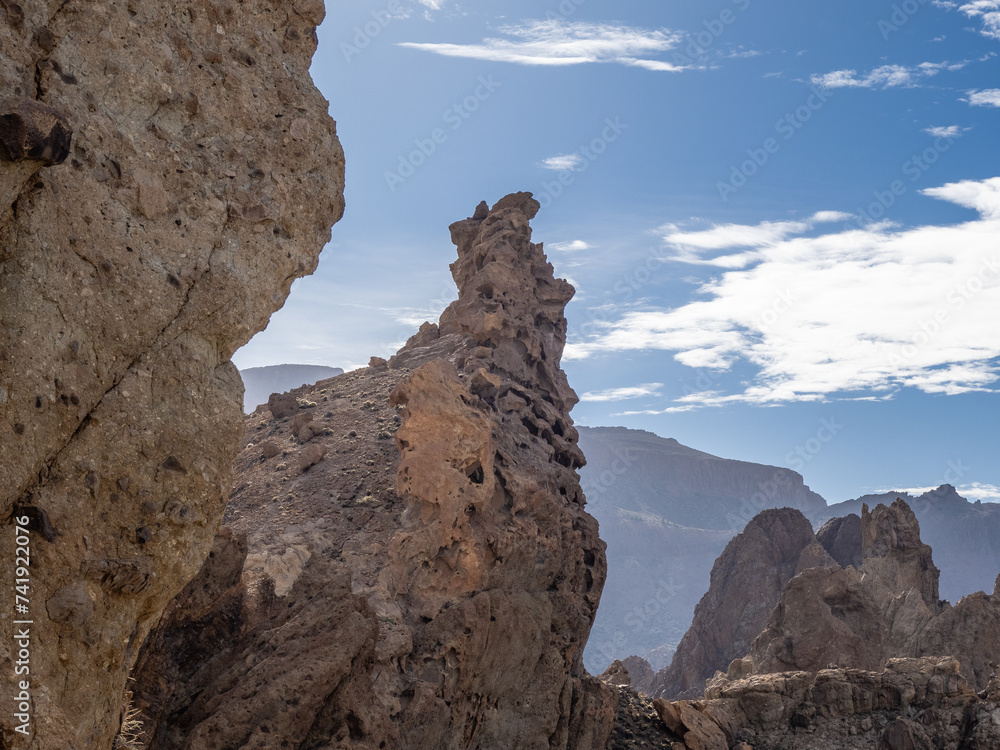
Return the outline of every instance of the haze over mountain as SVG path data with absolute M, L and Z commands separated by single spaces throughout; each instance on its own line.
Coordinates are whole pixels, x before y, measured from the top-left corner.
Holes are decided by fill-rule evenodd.
M 266 403 L 271 393 L 283 393 L 299 387 L 342 374 L 344 370 L 340 368 L 312 365 L 283 364 L 259 367 L 255 367 L 239 370 L 245 386 L 244 411 L 249 414 L 259 405 Z
M 950 484 L 916 497 L 901 491 L 872 495 L 828 506 L 822 497 L 805 486 L 802 476 L 788 469 L 716 457 L 648 432 L 616 427 L 580 428 L 580 444 L 589 463 L 581 471 L 581 484 L 586 493 L 589 511 L 599 521 L 601 537 L 607 542 L 608 578 L 584 659 L 591 672 L 600 673 L 611 661 L 635 654 L 646 658 L 656 671 L 668 665 L 678 644 L 691 623 L 695 606 L 708 589 L 712 565 L 731 539 L 759 512 L 768 508 L 793 507 L 803 512 L 817 532 L 828 519 L 861 513 L 862 503 L 873 507 L 902 498 L 912 507 L 920 523 L 922 538 L 933 548 L 935 561 L 941 570 L 940 595 L 953 603 L 976 591 L 991 591 L 1000 566 L 1000 505 L 966 501 Z
M 764 508 L 793 507 L 808 515 L 824 512 L 826 502 L 804 484 L 801 475 L 788 469 L 716 457 L 647 432 L 618 427 L 580 428 L 580 445 L 589 463 L 581 471 L 581 484 L 587 496 L 589 512 L 599 520 L 601 537 L 607 542 L 609 575 L 584 659 L 589 669 L 597 674 L 611 661 L 634 653 L 647 658 L 656 670 L 670 663 L 674 648 L 690 624 L 694 607 L 708 588 L 712 565 L 730 539 Z

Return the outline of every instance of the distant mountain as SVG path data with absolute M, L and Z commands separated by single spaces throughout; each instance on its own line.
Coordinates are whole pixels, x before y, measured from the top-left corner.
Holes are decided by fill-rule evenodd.
M 580 472 L 589 512 L 599 520 L 601 538 L 607 542 L 609 574 L 584 659 L 590 672 L 599 673 L 614 659 L 636 654 L 645 657 L 656 670 L 667 665 L 691 621 L 695 606 L 708 588 L 711 567 L 728 542 L 763 509 L 786 507 L 798 508 L 807 516 L 821 514 L 827 507 L 823 498 L 804 485 L 801 475 L 788 469 L 720 458 L 645 431 L 605 427 L 579 427 L 580 443 L 589 463 Z
M 323 366 L 282 364 L 270 366 L 250 368 L 240 371 L 245 386 L 244 411 L 251 414 L 258 405 L 266 404 L 271 393 L 282 393 L 292 389 L 343 374 L 343 369 Z
M 888 505 L 898 498 L 903 499 L 914 511 L 920 526 L 920 537 L 932 548 L 934 560 L 940 569 L 940 596 L 956 604 L 963 596 L 979 591 L 991 592 L 1000 567 L 1000 504 L 992 503 L 970 502 L 958 494 L 953 485 L 945 484 L 936 489 L 915 497 L 903 492 L 891 492 L 865 496 L 826 507 L 817 512 L 805 512 L 816 529 L 829 518 L 844 516 L 850 513 L 860 514 L 862 504 L 868 504 L 871 509 L 880 503 Z

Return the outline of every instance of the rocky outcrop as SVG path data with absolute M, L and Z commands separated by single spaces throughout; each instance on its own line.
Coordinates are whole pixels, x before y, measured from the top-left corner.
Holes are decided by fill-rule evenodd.
M 539 207 L 529 194 L 514 194 L 451 227 L 459 258 L 451 267 L 460 293 L 436 325 L 426 324 L 393 359 L 294 391 L 251 414 L 226 523 L 234 540 L 246 536 L 247 552 L 239 581 L 209 572 L 217 563 L 211 559 L 201 577 L 215 581 L 219 606 L 206 613 L 193 603 L 199 588 L 193 583 L 151 639 L 136 675 L 135 700 L 150 731 L 149 748 L 274 747 L 275 737 L 293 747 L 424 748 L 603 748 L 611 729 L 614 691 L 583 670 L 582 653 L 604 582 L 606 564 L 596 522 L 586 513 L 576 471 L 584 462 L 568 412 L 576 400 L 559 366 L 567 325 L 562 313 L 573 288 L 554 277 L 539 245 L 531 244 L 529 222 Z M 219 633 L 213 654 L 189 646 L 191 611 Z
M 274 4 L 271 0 L 73 3 L 34 0 L 0 3 L 0 79 L 5 97 L 0 106 L 0 465 L 0 501 L 5 519 L 29 519 L 31 561 L 27 619 L 31 619 L 29 740 L 17 732 L 10 710 L 0 717 L 1 745 L 37 748 L 110 747 L 120 723 L 126 678 L 146 634 L 166 605 L 197 572 L 212 545 L 223 511 L 241 435 L 241 383 L 229 357 L 281 306 L 295 277 L 310 273 L 343 208 L 343 159 L 326 103 L 310 82 L 308 70 L 324 8 L 318 0 Z M 0 650 L 4 695 L 17 695 L 9 619 Z M 0 545 L 6 560 L 15 561 L 15 534 L 9 533 Z
M 760 512 L 768 508 L 793 507 L 808 515 L 826 507 L 823 499 L 804 484 L 801 476 L 787 469 L 720 458 L 648 432 L 617 427 L 580 427 L 580 444 L 589 462 L 581 471 L 581 483 L 587 495 L 589 512 L 600 522 L 601 536 L 608 545 L 609 577 L 584 659 L 592 672 L 600 672 L 612 661 L 634 653 L 647 659 L 656 670 L 667 666 L 692 620 L 695 607 L 708 589 L 713 564 L 728 542 Z
M 817 528 L 832 518 L 855 514 L 860 515 L 864 503 L 873 508 L 879 504 L 890 505 L 897 498 L 903 499 L 913 510 L 920 524 L 922 541 L 933 549 L 935 562 L 941 572 L 939 583 L 941 597 L 955 603 L 965 596 L 977 591 L 991 592 L 995 576 L 1000 569 L 1000 503 L 969 502 L 961 496 L 952 485 L 946 484 L 917 496 L 897 492 L 866 496 L 805 513 Z
M 846 516 L 830 519 L 819 528 L 816 533 L 817 539 L 830 555 L 840 566 L 845 568 L 849 566 L 860 568 L 863 561 L 862 548 L 862 522 L 860 516 L 852 513 Z
M 703 692 L 706 679 L 747 653 L 753 640 L 762 631 L 787 582 L 807 568 L 836 564 L 816 540 L 809 522 L 799 510 L 785 508 L 761 512 L 729 543 L 712 570 L 710 588 L 696 608 L 693 622 L 678 647 L 670 666 L 658 673 L 650 685 L 651 695 L 673 699 L 680 697 L 699 697 Z
M 918 522 L 906 503 L 899 499 L 890 506 L 881 505 L 870 512 L 865 505 L 862 515 L 864 561 L 860 569 L 832 567 L 807 570 L 789 581 L 763 632 L 755 639 L 747 657 L 733 662 L 728 671 L 731 678 L 785 671 L 817 671 L 829 667 L 850 668 L 877 671 L 890 658 L 933 656 L 957 657 L 963 675 L 977 690 L 985 687 L 993 670 L 990 665 L 1000 661 L 1000 599 L 982 592 L 965 598 L 953 607 L 936 599 L 937 575 L 928 546 L 921 542 Z

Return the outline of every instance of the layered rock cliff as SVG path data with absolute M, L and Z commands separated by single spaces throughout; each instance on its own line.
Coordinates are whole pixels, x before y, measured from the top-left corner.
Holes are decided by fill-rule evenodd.
M 377 748 L 603 748 L 612 727 L 612 690 L 584 672 L 581 656 L 605 579 L 606 563 L 595 520 L 586 513 L 576 471 L 584 462 L 568 412 L 577 400 L 559 366 L 566 330 L 563 309 L 574 290 L 554 275 L 528 225 L 539 204 L 523 192 L 477 208 L 473 217 L 450 227 L 459 258 L 451 267 L 460 295 L 435 324 L 426 324 L 389 363 L 374 358 L 369 367 L 278 396 L 249 417 L 238 477 L 215 553 L 152 636 L 136 670 L 136 701 L 147 729 L 148 748 L 340 747 Z
M 109 747 L 120 723 L 126 679 L 144 637 L 167 603 L 191 580 L 209 551 L 223 511 L 241 435 L 241 382 L 228 358 L 280 308 L 294 279 L 310 272 L 343 209 L 343 156 L 325 103 L 307 74 L 323 9 L 321 0 L 242 0 L 70 3 L 60 0 L 0 3 L 0 267 L 0 502 L 4 518 L 28 519 L 31 563 L 24 619 L 31 619 L 28 740 L 8 709 L 0 717 L 1 745 L 36 748 Z M 12 632 L 7 609 L 0 654 L 4 696 L 16 695 Z M 0 551 L 11 566 L 16 558 L 13 530 L 0 540 Z

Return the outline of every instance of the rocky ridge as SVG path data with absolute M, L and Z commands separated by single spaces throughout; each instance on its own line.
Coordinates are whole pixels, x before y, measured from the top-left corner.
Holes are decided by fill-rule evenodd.
M 169 601 L 191 580 L 210 551 L 230 486 L 241 434 L 241 382 L 229 359 L 283 303 L 293 279 L 311 272 L 343 208 L 343 155 L 324 101 L 307 73 L 324 11 L 322 1 L 189 0 L 179 3 L 24 1 L 0 3 L 0 79 L 5 97 L 0 104 L 0 480 L 3 518 L 26 518 L 30 533 L 30 718 L 27 741 L 8 710 L 0 718 L 0 745 L 27 748 L 109 748 L 121 722 L 126 678 L 146 634 Z M 4 695 L 16 696 L 10 620 L 6 620 L 0 654 Z M 15 561 L 15 534 L 0 542 L 5 559 Z
M 696 607 L 692 624 L 681 641 L 670 665 L 655 676 L 649 686 L 649 695 L 674 699 L 699 697 L 703 694 L 705 681 L 734 660 L 744 656 L 767 622 L 787 583 L 805 569 L 836 564 L 816 539 L 810 523 L 800 511 L 788 508 L 760 512 L 728 545 L 713 567 L 710 588 Z
M 1000 659 L 1000 597 L 980 593 L 965 598 L 954 607 L 937 599 L 937 574 L 929 547 L 920 540 L 918 520 L 905 502 L 898 500 L 890 506 L 862 507 L 861 534 L 863 560 L 860 570 L 832 565 L 805 568 L 787 583 L 762 633 L 754 640 L 747 657 L 732 661 L 726 674 L 719 672 L 708 681 L 703 700 L 669 702 L 660 698 L 653 702 L 666 727 L 688 748 L 783 750 L 872 747 L 881 750 L 935 750 L 942 748 L 985 750 L 1000 744 L 1000 685 L 994 672 Z
M 215 553 L 152 635 L 134 675 L 149 748 L 267 747 L 450 748 L 603 748 L 612 727 L 613 690 L 584 672 L 581 655 L 607 573 L 603 545 L 585 506 L 576 471 L 584 462 L 568 412 L 577 400 L 559 366 L 567 325 L 562 313 L 573 288 L 554 277 L 540 246 L 531 243 L 529 222 L 539 207 L 528 193 L 507 197 L 450 228 L 459 259 L 451 266 L 460 294 L 436 325 L 426 324 L 390 362 L 373 358 L 371 366 L 279 396 L 247 418 L 246 447 L 238 458 L 238 477 Z M 193 619 L 212 636 L 192 638 Z

